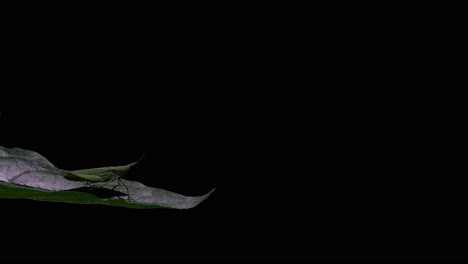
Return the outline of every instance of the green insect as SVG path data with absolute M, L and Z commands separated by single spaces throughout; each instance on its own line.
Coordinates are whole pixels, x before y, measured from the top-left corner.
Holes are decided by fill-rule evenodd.
M 99 187 L 101 188 L 110 183 L 117 180 L 117 185 L 112 188 L 113 191 L 116 188 L 121 185 L 126 189 L 128 200 L 132 200 L 128 188 L 122 179 L 126 177 L 131 169 L 147 156 L 145 153 L 138 161 L 127 165 L 121 166 L 115 166 L 95 168 L 89 169 L 69 171 L 65 172 L 64 178 L 74 181 L 83 181 L 89 183 L 105 183 Z

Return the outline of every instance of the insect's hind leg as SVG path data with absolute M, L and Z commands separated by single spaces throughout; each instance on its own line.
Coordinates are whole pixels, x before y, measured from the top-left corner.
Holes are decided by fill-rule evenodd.
M 117 180 L 117 185 L 114 186 L 110 189 L 114 191 L 117 187 L 122 185 L 126 190 L 127 196 L 128 196 L 128 200 L 131 201 L 133 200 L 130 195 L 129 190 L 126 184 L 122 181 L 120 177 L 118 177 Z M 115 182 L 115 180 L 110 180 L 106 182 L 102 185 L 98 187 L 101 188 L 102 188 L 109 184 L 113 182 Z
M 110 181 L 105 182 L 103 185 L 99 186 L 99 188 L 102 188 L 112 182 L 114 181 L 112 180 L 108 180 Z M 116 188 L 114 187 L 112 190 L 113 190 Z
M 119 176 L 118 181 L 119 185 L 125 186 L 124 187 L 126 190 L 128 198 L 129 201 L 133 201 L 133 200 L 130 195 L 129 190 L 126 184 L 122 181 L 120 177 Z

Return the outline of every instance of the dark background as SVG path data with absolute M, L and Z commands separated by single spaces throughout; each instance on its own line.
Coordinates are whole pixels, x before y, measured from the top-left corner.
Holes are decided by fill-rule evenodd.
M 438 68 L 450 54 L 450 49 L 441 48 L 445 55 L 434 53 L 433 35 L 437 24 L 423 26 L 409 14 L 405 23 L 397 24 L 394 19 L 377 20 L 382 14 L 340 17 L 333 9 L 330 16 L 296 16 L 290 21 L 259 19 L 245 25 L 236 20 L 220 24 L 217 19 L 190 23 L 171 21 L 155 26 L 126 28 L 124 23 L 93 33 L 80 30 L 84 25 L 68 24 L 66 30 L 38 30 L 33 23 L 26 26 L 31 41 L 11 41 L 12 50 L 3 75 L 9 78 L 1 101 L 12 105 L 2 109 L 0 145 L 37 150 L 60 168 L 75 169 L 131 163 L 147 152 L 148 156 L 130 177 L 149 185 L 188 195 L 201 195 L 217 187 L 210 198 L 192 210 L 135 210 L 105 207 L 2 200 L 2 225 L 9 227 L 1 248 L 10 256 L 136 258 L 289 258 L 329 259 L 350 258 L 461 258 L 466 255 L 465 224 L 460 147 L 463 106 L 457 93 L 443 92 L 458 69 Z M 50 40 L 60 31 L 60 42 Z M 444 39 L 452 35 L 443 29 Z M 143 17 L 137 24 L 146 24 Z

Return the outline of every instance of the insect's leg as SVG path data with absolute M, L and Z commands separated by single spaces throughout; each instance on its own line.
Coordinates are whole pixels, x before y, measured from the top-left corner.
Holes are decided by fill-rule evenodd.
M 112 188 L 113 192 L 117 187 L 121 185 L 124 186 L 127 192 L 127 196 L 129 197 L 129 200 L 132 200 L 130 196 L 128 187 L 122 182 L 124 181 L 121 181 L 120 177 L 116 178 L 118 179 L 117 181 L 117 185 L 113 186 Z M 112 182 L 114 182 L 114 180 L 110 180 L 106 182 L 102 185 L 98 187 L 102 188 Z
M 127 192 L 128 200 L 131 201 L 133 200 L 130 195 L 129 192 L 129 190 L 126 184 L 122 181 L 120 177 L 118 179 L 119 184 L 122 184 L 123 185 Z
M 121 178 L 117 178 L 117 185 L 116 185 L 111 189 L 114 190 L 119 186 L 121 185 L 119 179 Z
M 114 181 L 110 180 L 106 182 L 102 185 L 98 187 L 102 188 L 108 184 Z M 117 187 L 115 185 L 112 190 L 113 190 Z

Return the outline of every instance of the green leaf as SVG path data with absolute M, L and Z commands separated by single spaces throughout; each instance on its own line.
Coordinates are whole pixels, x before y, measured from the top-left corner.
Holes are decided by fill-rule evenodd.
M 88 193 L 76 191 L 48 191 L 25 187 L 7 183 L 0 182 L 0 198 L 15 199 L 24 198 L 38 201 L 53 202 L 60 202 L 78 204 L 96 204 L 141 209 L 162 208 L 166 208 L 158 205 L 151 205 L 128 202 L 122 199 L 103 199 Z

